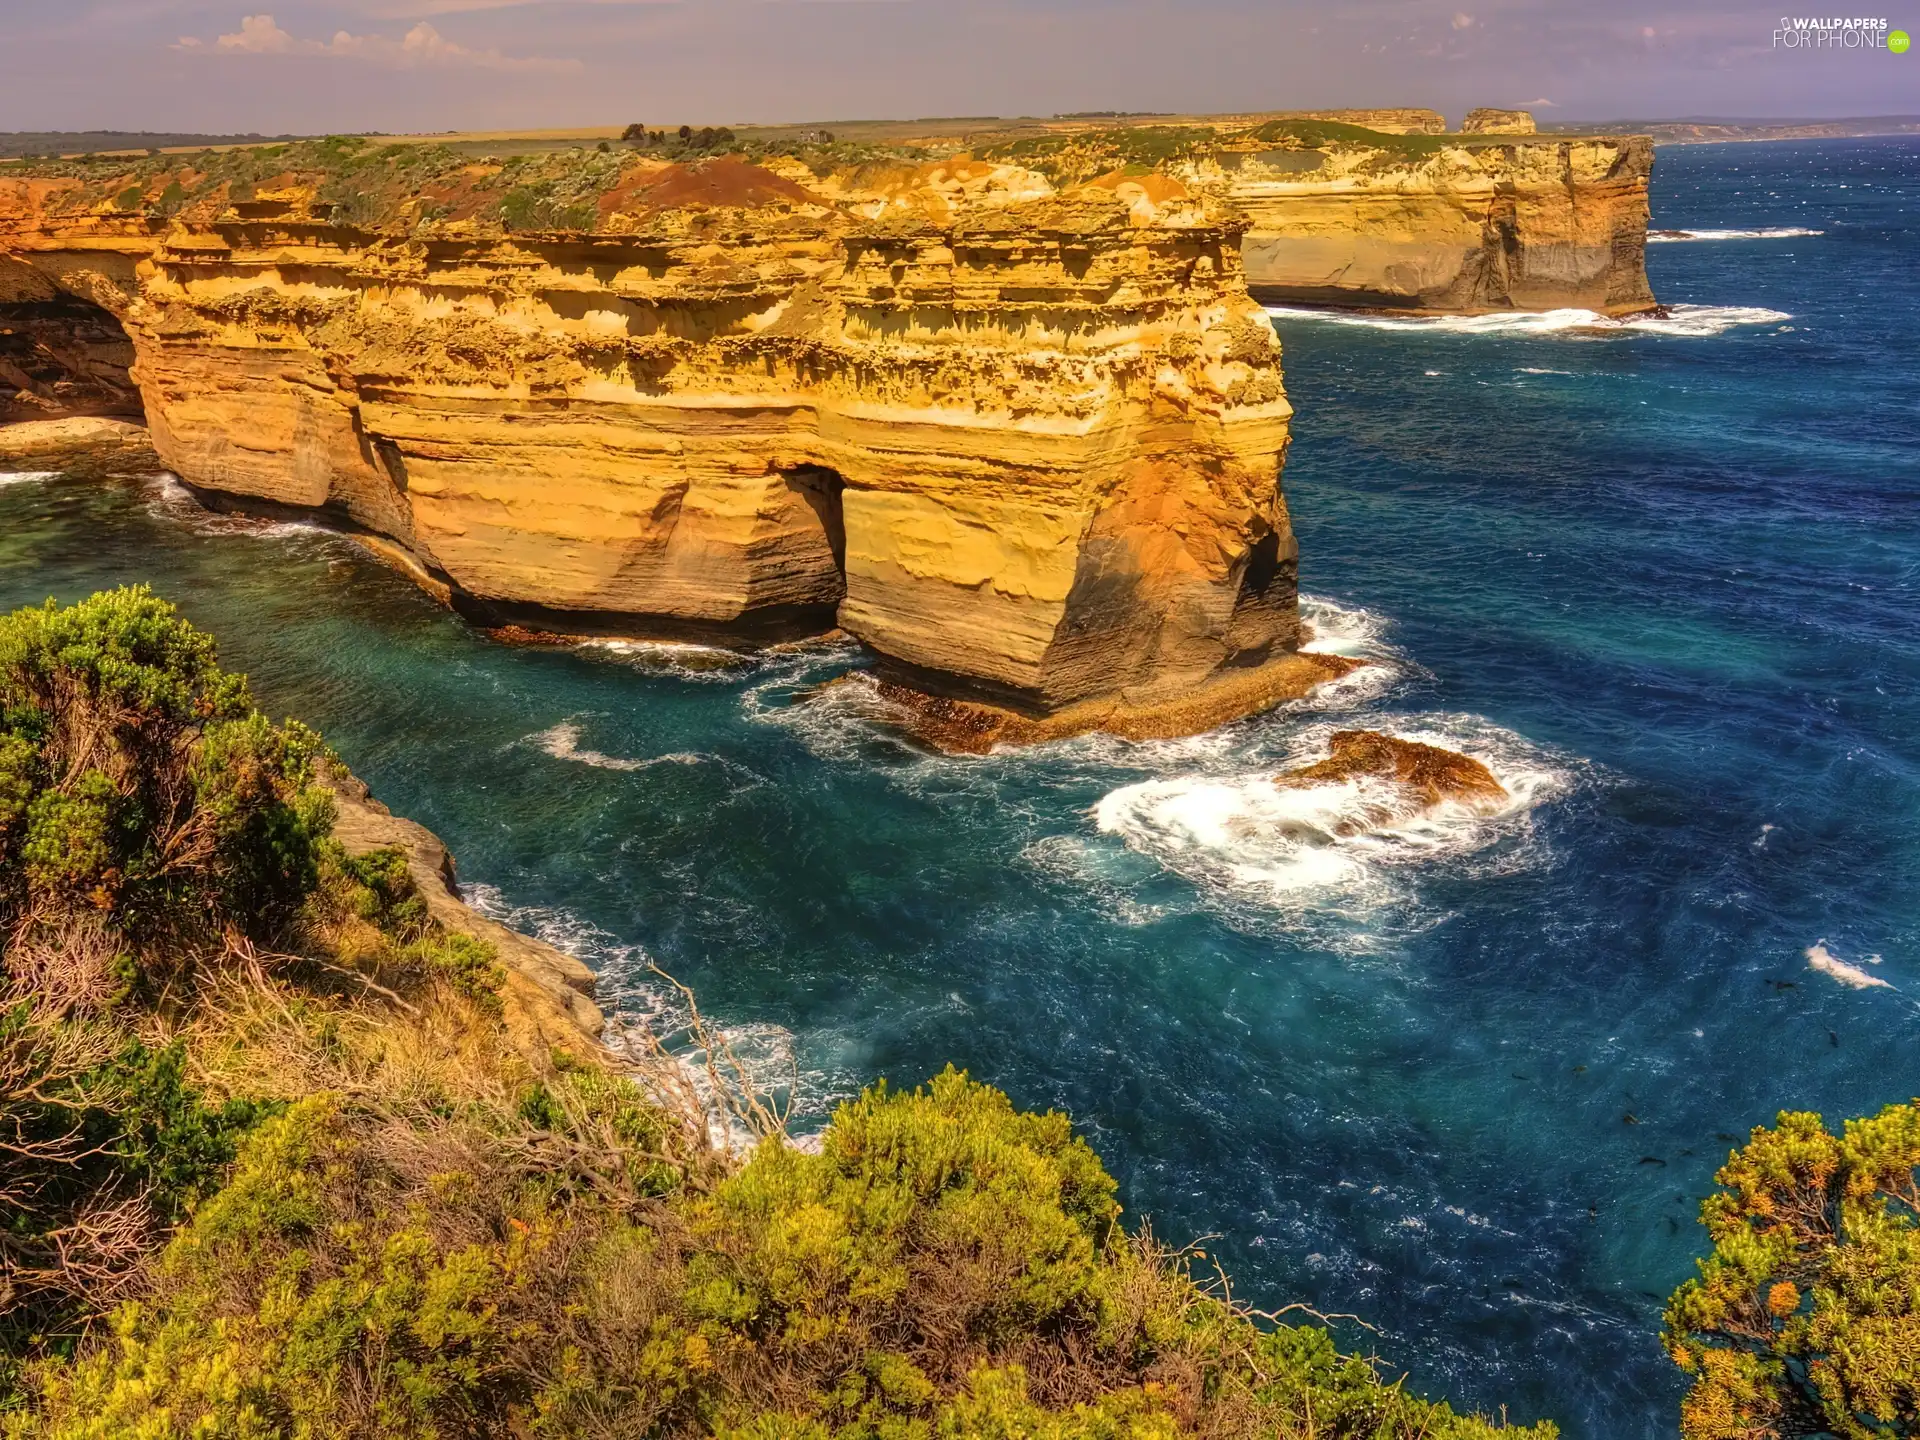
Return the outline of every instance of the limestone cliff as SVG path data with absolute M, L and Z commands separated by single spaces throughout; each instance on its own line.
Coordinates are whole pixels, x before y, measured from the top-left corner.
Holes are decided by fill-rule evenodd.
M 1537 132 L 1536 120 L 1530 111 L 1482 107 L 1469 111 L 1461 127 L 1461 134 L 1499 133 L 1510 134 L 1532 134 Z
M 1480 112 L 1476 135 L 1383 137 L 1282 122 L 1221 143 L 1175 168 L 1194 189 L 1218 196 L 1245 215 L 1249 227 L 1242 244 L 1247 283 L 1255 297 L 1270 303 L 1369 307 L 1425 314 L 1582 308 L 1613 316 L 1654 307 L 1644 261 L 1652 145 L 1645 137 L 1519 137 L 1494 132 L 1520 125 L 1505 113 Z
M 1243 283 L 1235 215 L 1162 175 L 1062 187 L 1021 166 L 952 160 L 812 170 L 795 162 L 678 164 L 611 154 L 565 170 L 398 152 L 374 158 L 329 142 L 355 166 L 278 158 L 157 162 L 129 175 L 59 174 L 0 180 L 0 264 L 111 314 L 125 330 L 154 443 L 167 465 L 208 498 L 313 509 L 395 542 L 474 614 L 568 630 L 600 628 L 753 640 L 844 627 L 878 652 L 895 683 L 1039 717 L 1087 706 L 1091 724 L 1218 695 L 1209 723 L 1304 687 L 1318 672 L 1296 674 L 1295 547 L 1278 481 L 1289 428 L 1276 339 Z

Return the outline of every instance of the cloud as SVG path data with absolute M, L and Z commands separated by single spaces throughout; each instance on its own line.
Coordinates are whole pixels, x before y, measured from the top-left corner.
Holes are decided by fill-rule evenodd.
M 196 37 L 182 37 L 173 48 L 191 52 L 237 55 L 305 55 L 357 59 L 394 68 L 467 67 L 497 70 L 575 70 L 581 68 L 579 60 L 507 55 L 495 50 L 477 50 L 446 39 L 429 22 L 420 22 L 398 39 L 378 34 L 355 35 L 342 28 L 329 41 L 299 38 L 280 26 L 270 13 L 242 17 L 239 30 L 219 35 L 210 45 Z
M 1454 13 L 1451 22 L 1452 28 L 1456 30 L 1462 30 L 1470 28 L 1476 23 L 1475 17 L 1463 11 Z
M 1520 108 L 1555 108 L 1555 101 L 1542 97 L 1522 102 Z

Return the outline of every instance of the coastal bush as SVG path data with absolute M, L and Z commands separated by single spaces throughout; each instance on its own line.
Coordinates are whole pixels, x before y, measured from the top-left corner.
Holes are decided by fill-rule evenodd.
M 1695 1379 L 1681 1414 L 1685 1440 L 1828 1434 L 1850 1440 L 1920 1435 L 1920 1101 L 1888 1107 L 1875 1117 L 1850 1120 L 1836 1137 L 1814 1113 L 1781 1112 L 1772 1129 L 1759 1129 L 1715 1176 L 1721 1189 L 1702 1205 L 1701 1218 L 1714 1244 L 1697 1277 L 1678 1288 L 1665 1311 L 1665 1343 L 1676 1362 Z
M 333 837 L 327 757 L 310 731 L 267 723 L 205 638 L 144 590 L 22 611 L 0 621 L 0 1428 L 6 1440 L 511 1436 L 915 1440 L 958 1437 L 1478 1440 L 1517 1433 L 1408 1396 L 1317 1328 L 1263 1324 L 1190 1272 L 1187 1257 L 1121 1226 L 1116 1184 L 1064 1115 L 1021 1113 L 1006 1096 L 951 1069 L 912 1092 L 879 1084 L 840 1106 L 815 1148 L 798 1147 L 765 1118 L 747 1151 L 674 1057 L 627 1076 L 603 1057 L 558 1055 L 537 1025 L 514 1032 L 494 947 L 435 921 L 399 848 L 352 854 Z
M 315 845 L 327 822 L 328 796 L 312 782 L 318 738 L 296 722 L 275 727 L 254 709 L 244 681 L 218 669 L 213 643 L 143 587 L 102 594 L 67 608 L 51 602 L 0 618 L 0 932 L 20 942 L 36 928 L 69 926 L 82 914 L 98 915 L 131 941 L 235 931 L 263 939 L 285 923 L 317 880 Z

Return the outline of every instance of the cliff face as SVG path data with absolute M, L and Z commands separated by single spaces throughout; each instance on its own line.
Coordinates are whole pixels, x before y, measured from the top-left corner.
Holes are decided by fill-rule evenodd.
M 0 253 L 0 421 L 78 414 L 139 414 L 138 394 L 129 376 L 134 353 L 126 333 L 107 311 L 71 296 L 40 272 Z
M 0 260 L 116 317 L 137 357 L 132 370 L 162 460 L 205 495 L 321 510 L 396 542 L 478 614 L 563 629 L 596 627 L 757 639 L 845 627 L 912 686 L 1041 716 L 1084 705 L 1145 712 L 1245 682 L 1295 648 L 1294 544 L 1278 482 L 1289 420 L 1273 332 L 1246 293 L 1232 219 L 1162 176 L 1058 190 L 1032 171 L 960 161 L 828 177 L 725 159 L 699 169 L 639 162 L 596 197 L 585 227 L 511 231 L 459 218 L 492 173 L 475 165 L 417 191 L 436 211 L 346 224 L 305 176 L 210 192 L 167 217 L 93 200 L 75 180 L 0 181 Z
M 1352 306 L 1430 313 L 1582 308 L 1613 316 L 1651 308 L 1655 302 L 1645 274 L 1644 255 L 1652 145 L 1643 137 L 1508 139 L 1412 136 L 1397 144 L 1311 135 L 1281 135 L 1275 145 L 1236 140 L 1193 164 L 1190 180 L 1244 212 L 1250 227 L 1242 243 L 1247 280 L 1253 295 L 1268 303 Z M 1518 125 L 1510 118 L 1478 112 L 1483 127 Z

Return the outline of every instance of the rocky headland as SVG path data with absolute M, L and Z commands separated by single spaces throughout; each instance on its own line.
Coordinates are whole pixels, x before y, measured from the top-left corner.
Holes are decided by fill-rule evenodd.
M 15 405 L 86 412 L 136 395 L 159 459 L 209 504 L 314 514 L 353 532 L 482 624 L 541 632 L 642 634 L 753 645 L 843 629 L 877 654 L 881 684 L 968 748 L 1100 728 L 1146 736 L 1199 730 L 1305 692 L 1335 667 L 1297 652 L 1296 549 L 1280 484 L 1291 414 L 1262 297 L 1464 308 L 1585 303 L 1613 311 L 1649 301 L 1633 244 L 1644 235 L 1644 169 L 1620 168 L 1633 143 L 1436 135 L 1431 111 L 1365 112 L 1380 131 L 1327 115 L 1238 127 L 1080 128 L 978 144 L 962 154 L 824 142 L 788 153 L 708 135 L 494 160 L 439 147 L 340 140 L 182 156 L 29 162 L 0 179 L 0 323 L 31 362 L 1 376 Z M 1468 191 L 1492 208 L 1462 221 Z

